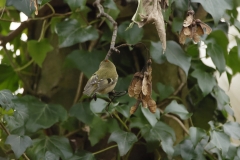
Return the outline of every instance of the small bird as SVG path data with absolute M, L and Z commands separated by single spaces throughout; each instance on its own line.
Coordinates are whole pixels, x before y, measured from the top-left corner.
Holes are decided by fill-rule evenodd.
M 99 68 L 92 76 L 88 81 L 85 87 L 84 86 L 84 90 L 83 94 L 93 97 L 96 99 L 96 93 L 101 94 L 106 94 L 113 91 L 113 90 L 116 85 L 118 78 L 118 76 L 115 65 L 109 60 L 104 60 L 100 63 Z

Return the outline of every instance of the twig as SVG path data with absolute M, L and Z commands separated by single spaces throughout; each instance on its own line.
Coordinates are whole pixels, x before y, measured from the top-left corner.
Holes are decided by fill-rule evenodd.
M 130 131 L 126 124 L 124 123 L 118 115 L 117 113 L 113 112 L 113 114 L 119 121 L 124 127 L 128 132 Z
M 98 154 L 105 151 L 118 146 L 119 145 L 114 145 L 109 147 L 108 147 L 99 151 L 92 153 L 94 155 Z
M 175 116 L 169 114 L 165 114 L 164 113 L 164 112 L 161 108 L 160 111 L 163 115 L 164 114 L 164 115 L 165 116 L 169 118 L 173 119 L 177 122 L 178 122 L 181 127 L 185 132 L 185 133 L 189 135 L 189 132 L 181 121 Z
M 0 124 L 1 128 L 5 131 L 7 135 L 10 135 L 10 133 L 1 121 Z M 23 153 L 23 157 L 27 160 L 30 160 L 25 153 Z
M 80 129 L 76 129 L 78 130 L 75 130 L 71 132 L 69 132 L 69 133 L 65 135 L 65 137 L 69 137 L 79 132 L 80 131 L 82 130 Z
M 111 42 L 109 51 L 108 52 L 105 58 L 105 60 L 109 59 L 109 58 L 113 52 L 119 52 L 119 50 L 113 46 L 115 46 L 115 43 L 117 35 L 117 23 L 111 16 L 104 12 L 104 10 L 101 4 L 100 3 L 101 0 L 97 0 L 92 4 L 98 7 L 99 13 L 97 17 L 106 17 L 113 25 L 113 33 Z
M 80 97 L 81 92 L 80 94 L 80 92 L 82 88 L 83 84 L 83 80 L 84 76 L 82 72 L 81 72 L 79 77 L 79 81 L 77 90 L 76 95 L 74 99 L 74 104 L 77 103 L 77 102 Z

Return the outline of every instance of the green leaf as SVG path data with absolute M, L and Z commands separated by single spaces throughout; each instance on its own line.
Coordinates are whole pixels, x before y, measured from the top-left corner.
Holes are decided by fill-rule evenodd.
M 216 84 L 216 81 L 214 77 L 210 73 L 202 71 L 202 70 L 197 69 L 193 71 L 191 75 L 192 75 L 192 77 L 196 78 L 199 86 L 203 94 L 203 96 L 205 96 L 210 93 L 213 89 L 213 88 Z
M 24 96 L 26 97 L 19 98 L 15 100 L 15 102 L 26 106 L 31 114 L 30 113 L 29 118 L 26 124 L 26 128 L 31 132 L 34 132 L 41 128 L 47 128 L 51 127 L 54 123 L 61 121 L 63 121 L 67 119 L 67 113 L 65 109 L 60 105 L 52 104 L 46 104 L 37 100 L 35 97 L 28 96 Z
M 156 42 L 152 42 L 151 40 L 150 51 L 150 53 L 152 58 L 156 63 L 161 64 L 165 62 L 166 58 L 163 53 L 162 45 L 160 41 Z
M 160 100 L 164 100 L 164 99 L 169 97 L 174 91 L 174 88 L 173 87 L 169 85 L 165 85 L 159 82 L 158 84 L 157 82 L 157 88 L 159 92 L 160 98 Z
M 157 123 L 157 120 L 154 114 L 150 112 L 148 108 L 141 107 L 141 110 L 143 114 L 148 121 L 151 125 L 152 127 L 156 125 L 155 124 Z
M 32 141 L 30 137 L 26 136 L 10 135 L 6 138 L 5 144 L 7 144 L 11 145 L 11 149 L 12 149 L 17 159 L 24 153 L 26 149 L 32 145 Z
M 93 154 L 89 152 L 85 151 L 82 150 L 82 151 L 76 153 L 70 158 L 67 160 L 95 160 L 95 158 Z
M 90 108 L 93 113 L 102 113 L 103 109 L 106 108 L 106 107 L 108 104 L 109 103 L 99 98 L 95 101 L 94 98 L 90 103 Z
M 114 1 L 110 0 L 106 0 L 103 2 L 103 6 L 106 8 L 112 9 L 113 10 L 117 10 L 118 9 Z
M 117 143 L 120 154 L 120 156 L 123 156 L 131 149 L 135 142 L 137 142 L 137 136 L 130 132 L 126 132 L 121 130 L 117 131 L 116 131 L 111 134 L 108 140 L 108 143 L 113 141 Z
M 104 58 L 105 56 L 104 52 L 93 50 L 95 51 L 90 52 L 83 50 L 76 50 L 72 52 L 66 57 L 65 65 L 68 66 L 72 65 L 71 66 L 75 67 L 80 70 L 89 78 L 97 71 L 100 63 Z M 87 62 L 86 60 L 87 58 Z M 92 65 L 89 65 L 90 64 Z
M 184 160 L 191 160 L 195 158 L 195 154 L 194 147 L 191 140 L 187 139 L 184 140 L 184 141 L 180 143 L 180 149 L 181 149 L 180 151 L 181 155 Z
M 45 160 L 59 160 L 59 156 L 58 156 L 53 153 L 49 151 L 48 150 L 45 154 Z
M 209 43 L 211 44 L 208 44 L 207 50 L 207 54 L 209 55 L 216 66 L 219 72 L 222 73 L 225 71 L 226 63 L 223 50 L 222 50 L 221 46 L 217 45 L 219 44 L 213 43 L 215 44 Z
M 72 155 L 72 150 L 68 139 L 64 137 L 58 136 L 53 136 L 49 137 L 45 136 L 46 137 L 38 138 L 33 140 L 33 147 L 29 149 L 28 148 L 28 152 L 33 153 L 35 157 L 31 159 L 41 160 L 39 159 L 45 159 L 46 157 L 46 152 L 48 151 L 56 155 L 61 157 L 62 159 L 66 159 L 70 158 L 73 154 Z
M 0 93 L 0 103 L 1 107 L 2 107 L 7 110 L 8 110 L 14 107 L 14 102 L 13 104 L 12 99 L 16 97 L 17 96 L 15 96 L 10 92 L 12 91 L 6 90 L 1 90 Z
M 89 103 L 85 102 L 81 102 L 83 103 L 78 103 L 72 106 L 69 112 L 69 115 L 72 116 L 76 117 L 78 120 L 84 123 L 89 125 L 92 121 L 94 117 L 94 116 L 91 110 L 90 111 Z
M 164 123 L 160 121 L 158 121 L 154 127 L 150 127 L 146 125 L 142 128 L 141 129 L 141 133 L 144 138 L 150 145 L 155 143 L 156 141 L 160 142 L 161 140 L 161 144 L 163 149 L 168 155 L 172 156 L 174 152 L 173 145 L 176 138 L 173 129 Z
M 181 47 L 176 42 L 172 41 L 167 41 L 167 46 L 165 54 L 168 61 L 169 62 L 178 66 L 182 68 L 186 74 L 187 75 L 188 75 L 188 71 L 190 67 L 191 57 L 189 57 L 186 55 L 185 54 Z
M 238 47 L 236 46 L 231 49 L 229 53 L 227 61 L 227 65 L 232 69 L 233 75 L 234 75 L 240 72 L 240 66 L 239 68 L 240 60 L 240 43 Z
M 180 104 L 177 103 L 176 100 L 174 100 L 165 108 L 164 113 L 164 114 L 171 113 L 178 115 L 180 118 L 184 120 L 187 119 L 192 116 L 192 113 L 189 113 L 186 109 L 184 105 Z
M 217 45 L 221 46 L 221 47 L 223 51 L 225 56 L 229 55 L 228 54 L 228 47 L 229 41 L 227 35 L 226 37 L 226 33 L 225 33 L 221 30 L 214 30 L 216 31 L 212 31 L 210 35 L 209 34 L 205 42 L 208 45 L 212 44 L 210 43 L 214 44 L 218 44 Z
M 0 90 L 3 89 L 8 89 L 12 91 L 13 92 L 17 90 L 19 86 L 18 81 L 19 83 L 19 79 L 18 76 L 11 66 L 6 65 L 2 64 L 0 66 Z
M 240 139 L 240 134 L 239 136 L 240 130 L 240 124 L 236 122 L 228 122 L 224 124 L 223 127 L 224 132 L 231 137 L 236 139 Z
M 6 3 L 6 0 L 2 0 L 0 3 L 0 7 L 4 7 Z
M 125 40 L 127 42 L 125 43 L 131 44 L 135 44 L 142 40 L 143 34 L 144 32 L 142 28 L 139 28 L 135 23 L 132 28 L 127 30 L 126 29 L 128 26 L 130 22 L 128 21 L 126 21 L 122 23 L 121 24 L 118 28 L 118 37 L 119 37 Z
M 75 11 L 79 6 L 81 11 L 84 7 L 85 7 L 86 3 L 87 0 L 64 0 L 70 7 L 72 11 Z
M 193 145 L 195 146 L 206 136 L 207 136 L 206 132 L 204 132 L 206 131 L 200 128 L 194 127 L 190 127 L 189 132 L 190 136 L 190 140 L 191 140 Z
M 227 94 L 226 94 L 224 90 L 222 90 L 219 86 L 215 86 L 213 90 L 213 93 L 212 94 L 215 98 L 217 101 L 218 106 L 217 104 L 217 106 L 219 110 L 223 110 L 224 109 L 229 112 L 227 108 L 229 107 L 225 105 L 229 105 L 230 103 L 230 99 Z
M 53 49 L 54 48 L 50 45 L 48 40 L 46 39 L 42 39 L 42 40 L 38 42 L 37 40 L 31 40 L 27 42 L 27 49 L 30 55 L 37 64 L 41 67 L 42 67 L 42 64 L 48 52 L 52 51 Z
M 228 135 L 223 132 L 219 131 L 212 131 L 211 136 L 211 141 L 209 142 L 213 143 L 216 147 L 222 151 L 222 155 L 225 156 L 226 156 L 228 149 L 230 145 L 230 139 Z
M 228 10 L 232 9 L 233 5 L 232 7 L 232 1 L 230 0 L 209 0 L 205 1 L 201 0 L 193 0 L 190 2 L 195 3 L 201 3 L 201 4 L 206 11 L 211 14 L 214 20 L 215 25 L 217 24 L 224 14 L 226 10 Z
M 7 0 L 6 2 L 6 6 L 12 6 L 16 8 L 18 10 L 22 12 L 28 16 L 28 17 L 31 16 L 32 13 L 36 10 L 34 6 L 31 1 L 31 0 Z
M 61 22 L 56 25 L 56 33 L 58 34 L 59 38 L 60 47 L 66 47 L 71 46 L 75 44 L 85 42 L 90 40 L 94 40 L 98 38 L 98 34 L 97 30 L 93 26 L 81 27 L 81 24 L 75 19 L 69 19 L 65 21 L 63 21 Z

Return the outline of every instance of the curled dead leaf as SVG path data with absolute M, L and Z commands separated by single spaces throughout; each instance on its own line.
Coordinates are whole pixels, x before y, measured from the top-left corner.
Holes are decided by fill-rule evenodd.
M 195 11 L 191 10 L 187 12 L 187 16 L 183 23 L 183 26 L 186 27 L 190 26 L 192 24 L 193 20 L 194 16 L 193 18 L 194 14 L 194 12 Z
M 149 110 L 153 113 L 155 113 L 157 108 L 156 102 L 152 99 L 151 98 L 148 102 L 148 106 Z

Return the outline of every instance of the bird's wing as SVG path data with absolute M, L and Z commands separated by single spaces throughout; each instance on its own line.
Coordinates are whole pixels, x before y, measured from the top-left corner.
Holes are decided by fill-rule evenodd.
M 96 92 L 101 92 L 111 86 L 115 84 L 117 80 L 117 77 L 116 79 L 108 78 L 106 79 L 100 79 L 98 85 Z M 108 92 L 107 89 L 106 92 Z
M 95 93 L 98 87 L 99 79 L 97 75 L 95 74 L 93 74 L 93 75 L 88 81 L 85 87 L 84 86 L 84 90 L 83 94 L 90 96 Z

